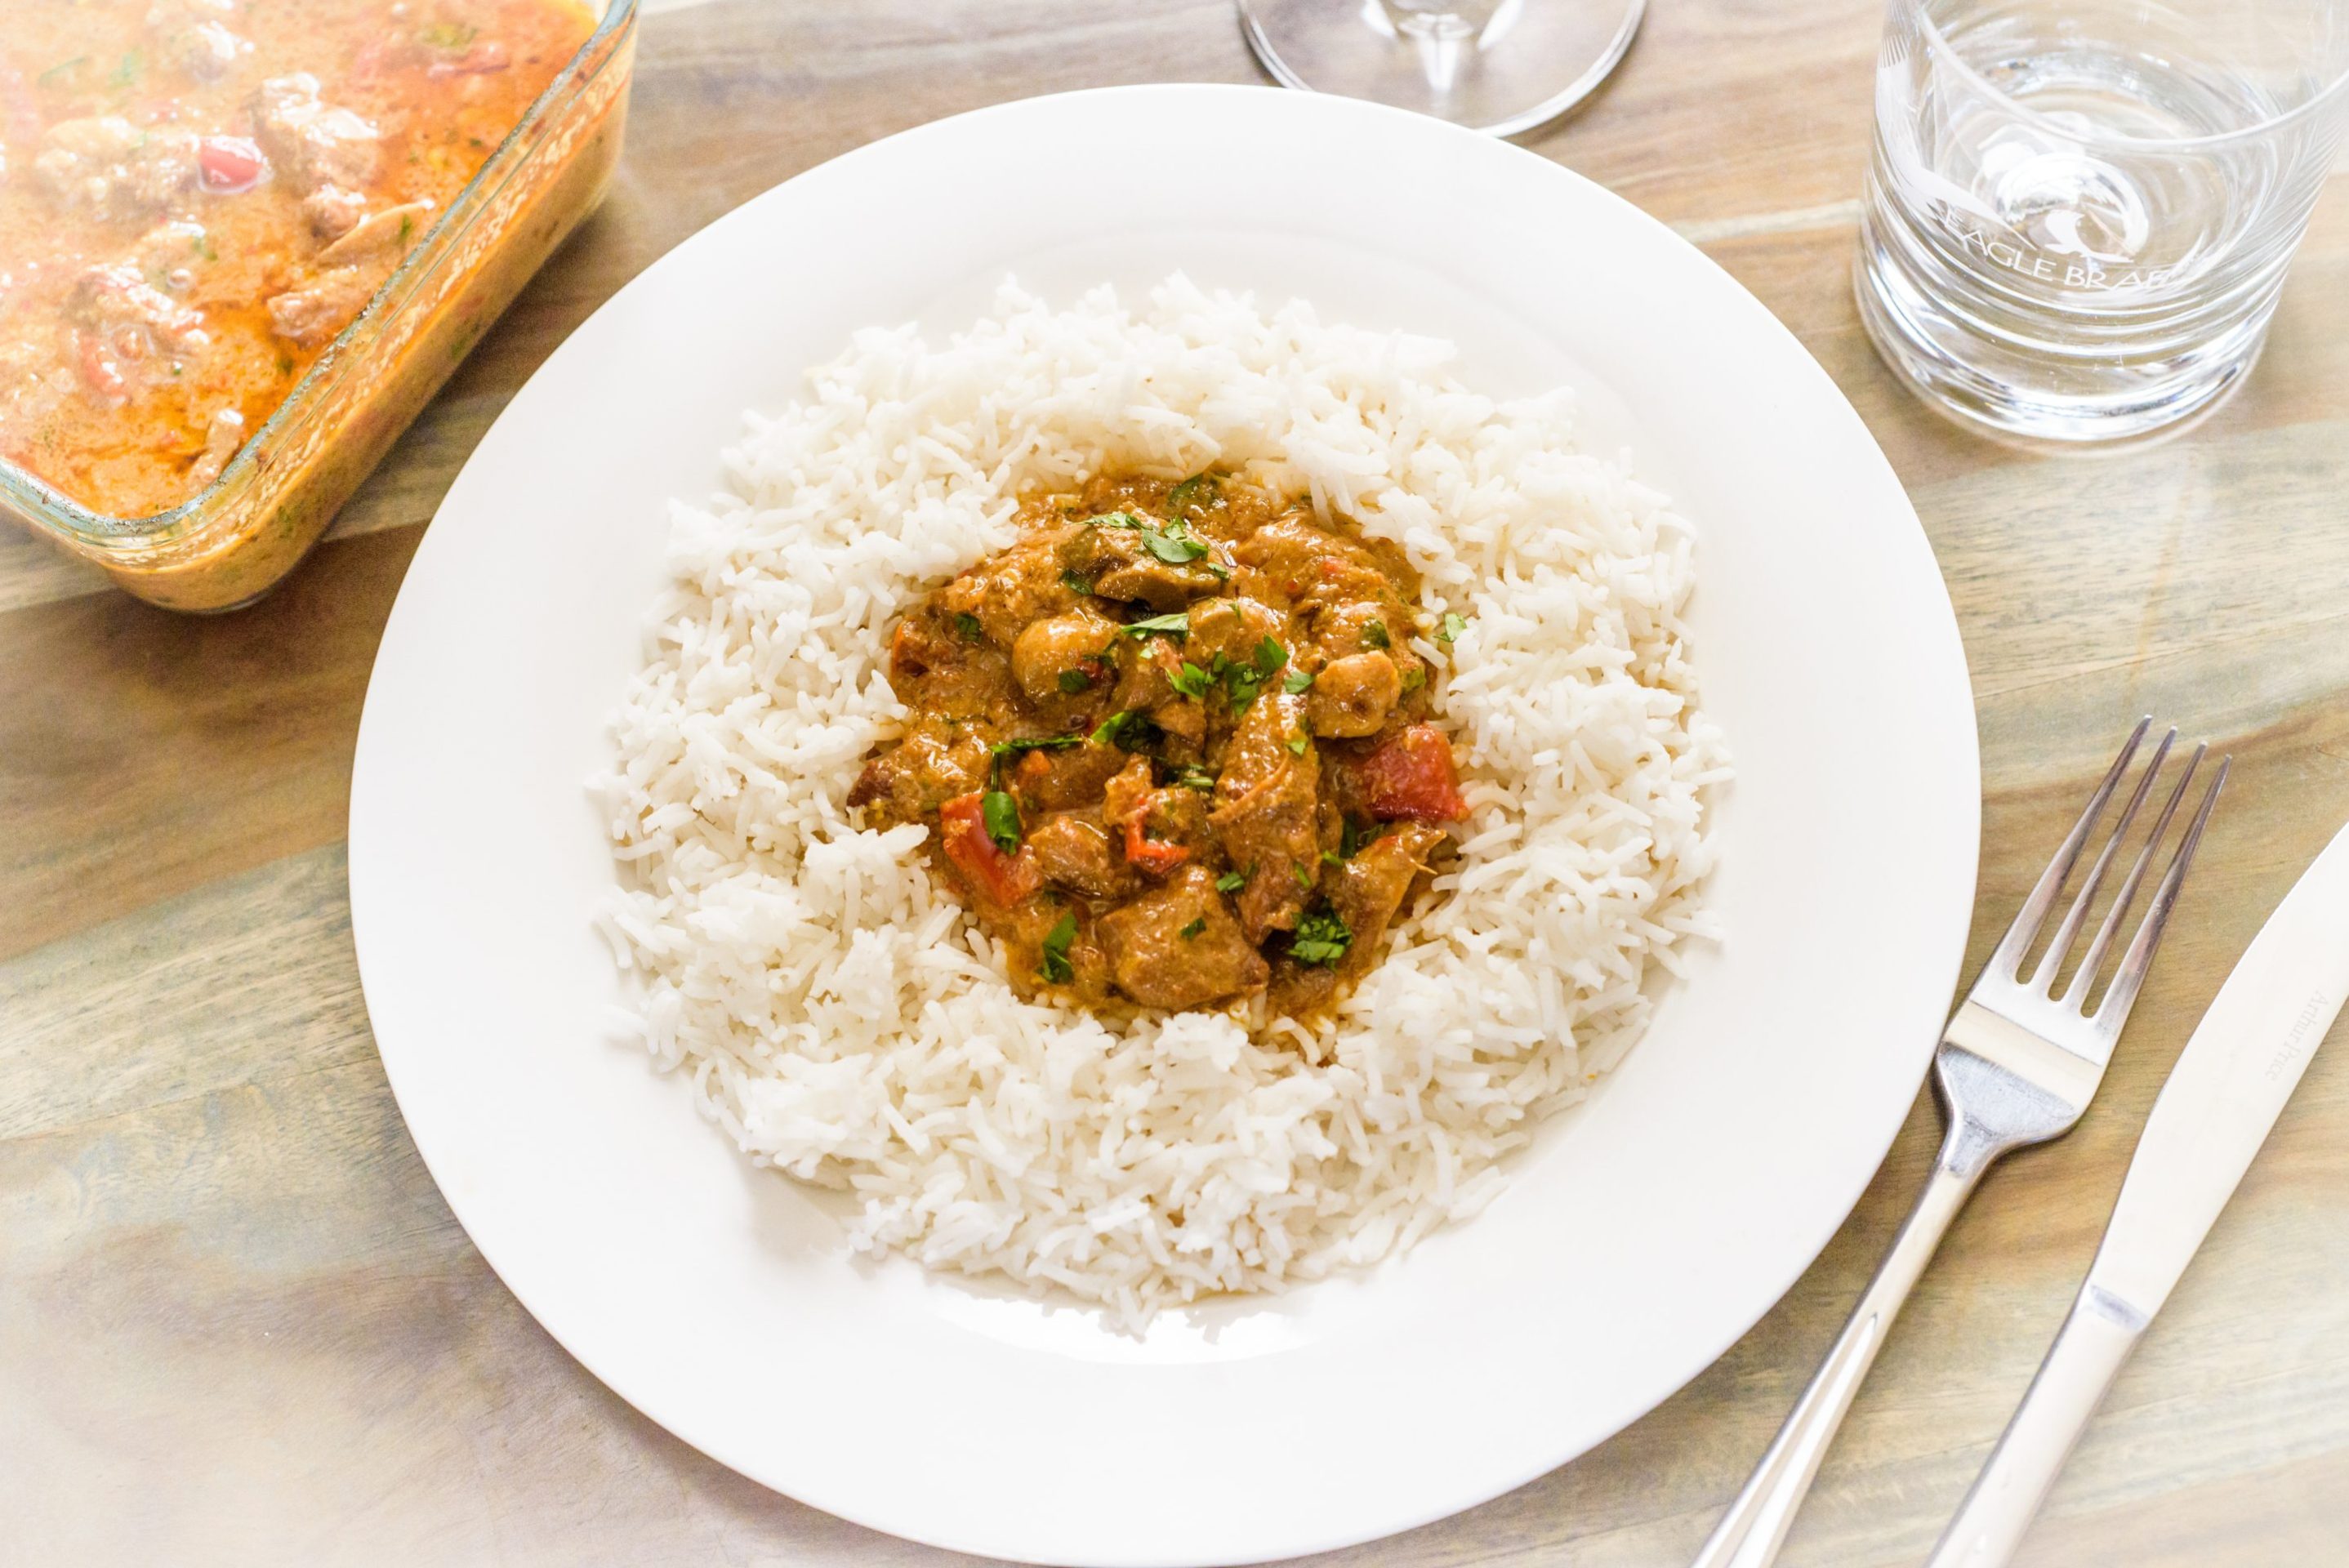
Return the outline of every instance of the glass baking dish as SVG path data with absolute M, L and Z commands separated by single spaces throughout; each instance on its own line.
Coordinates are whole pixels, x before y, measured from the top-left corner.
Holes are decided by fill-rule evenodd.
M 387 281 L 210 486 L 177 507 L 139 519 L 94 513 L 19 467 L 0 460 L 0 509 L 104 569 L 119 587 L 155 604 L 191 613 L 232 610 L 262 596 L 304 557 L 344 502 L 550 253 L 604 195 L 620 152 L 633 57 L 638 0 L 593 0 L 597 27 Z

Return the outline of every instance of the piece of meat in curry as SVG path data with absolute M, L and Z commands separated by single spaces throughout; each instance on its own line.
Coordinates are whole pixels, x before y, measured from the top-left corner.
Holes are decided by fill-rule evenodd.
M 1247 484 L 1210 473 L 1178 482 L 1113 477 L 1023 507 L 1019 540 L 947 584 L 904 618 L 893 634 L 888 674 L 913 722 L 869 761 L 848 798 L 871 824 L 925 823 L 932 862 L 1006 950 L 1014 983 L 1111 1010 L 1212 1008 L 1266 992 L 1268 1014 L 1301 1018 L 1327 1009 L 1370 967 L 1447 841 L 1440 826 L 1466 815 L 1448 741 L 1428 717 L 1429 666 L 1409 646 L 1419 629 L 1418 578 L 1398 551 Z

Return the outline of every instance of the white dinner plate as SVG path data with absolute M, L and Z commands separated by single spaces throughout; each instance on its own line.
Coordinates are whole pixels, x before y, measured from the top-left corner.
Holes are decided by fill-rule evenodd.
M 847 154 L 751 201 L 647 270 L 560 347 L 482 439 L 417 553 L 381 645 L 358 742 L 348 850 L 355 938 L 378 1047 L 415 1142 L 471 1238 L 530 1312 L 595 1375 L 686 1442 L 779 1491 L 874 1528 L 973 1553 L 1045 1563 L 1195 1565 L 1265 1559 L 1355 1542 L 1474 1505 L 1576 1457 L 1656 1405 L 1722 1353 L 1786 1290 L 1848 1212 L 1910 1106 L 1952 991 L 1970 911 L 1979 818 L 1971 690 L 1951 610 L 1914 512 L 1857 417 L 1786 330 L 1699 252 L 1604 190 L 1515 147 L 1362 102 L 1264 89 L 1162 86 L 1049 97 L 951 119 Z M 1670 990 L 1651 1034 L 1588 1103 L 1549 1125 L 1488 1212 L 1370 1274 L 1167 1316 L 1137 1340 L 1088 1312 L 849 1258 L 834 1208 L 749 1162 L 609 1026 L 620 984 L 590 918 L 616 875 L 585 784 L 607 761 L 606 719 L 640 657 L 640 617 L 662 583 L 666 500 L 710 493 L 745 406 L 777 407 L 860 325 L 968 324 L 1007 273 L 1059 303 L 1100 281 L 1135 290 L 1179 268 L 1202 284 L 1311 299 L 1326 317 L 1452 337 L 1470 385 L 1503 395 L 1578 385 L 1596 442 L 1622 449 L 1701 530 L 1696 666 L 1739 775 L 1717 803 L 1722 862 L 1710 894 L 1729 934 Z

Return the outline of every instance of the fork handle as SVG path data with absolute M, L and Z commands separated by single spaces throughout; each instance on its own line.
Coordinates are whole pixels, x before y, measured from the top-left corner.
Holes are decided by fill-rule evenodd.
M 2084 1287 L 2023 1401 L 1930 1560 L 1928 1568 L 1997 1568 L 2009 1561 L 2087 1423 L 2144 1329 L 2147 1319 L 2129 1305 L 2091 1282 Z
M 2000 1149 L 1986 1148 L 1979 1129 L 1954 1116 L 1933 1172 L 1841 1335 L 1744 1487 L 1700 1552 L 1692 1568 L 1764 1568 L 1773 1562 L 1862 1381 L 1883 1344 L 1890 1326 L 1959 1211 Z

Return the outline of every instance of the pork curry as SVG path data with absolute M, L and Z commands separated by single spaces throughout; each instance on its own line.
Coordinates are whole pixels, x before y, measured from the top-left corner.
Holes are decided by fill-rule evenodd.
M 595 17 L 580 0 L 41 0 L 0 7 L 0 456 L 98 513 L 138 517 L 176 506 L 207 486 L 366 303 L 591 34 Z
M 947 584 L 896 626 L 888 660 L 891 686 L 914 715 L 905 733 L 872 757 L 848 799 L 873 824 L 925 823 L 931 862 L 1003 947 L 1015 985 L 1106 1009 L 1221 1006 L 1263 992 L 1270 1013 L 1301 1018 L 1328 1009 L 1378 959 L 1385 934 L 1450 843 L 1440 826 L 1466 815 L 1449 742 L 1429 718 L 1429 669 L 1413 639 L 1448 640 L 1457 624 L 1423 624 L 1417 576 L 1397 549 L 1316 518 L 1309 506 L 1210 472 L 1177 482 L 1114 477 L 1022 507 L 1019 541 Z

